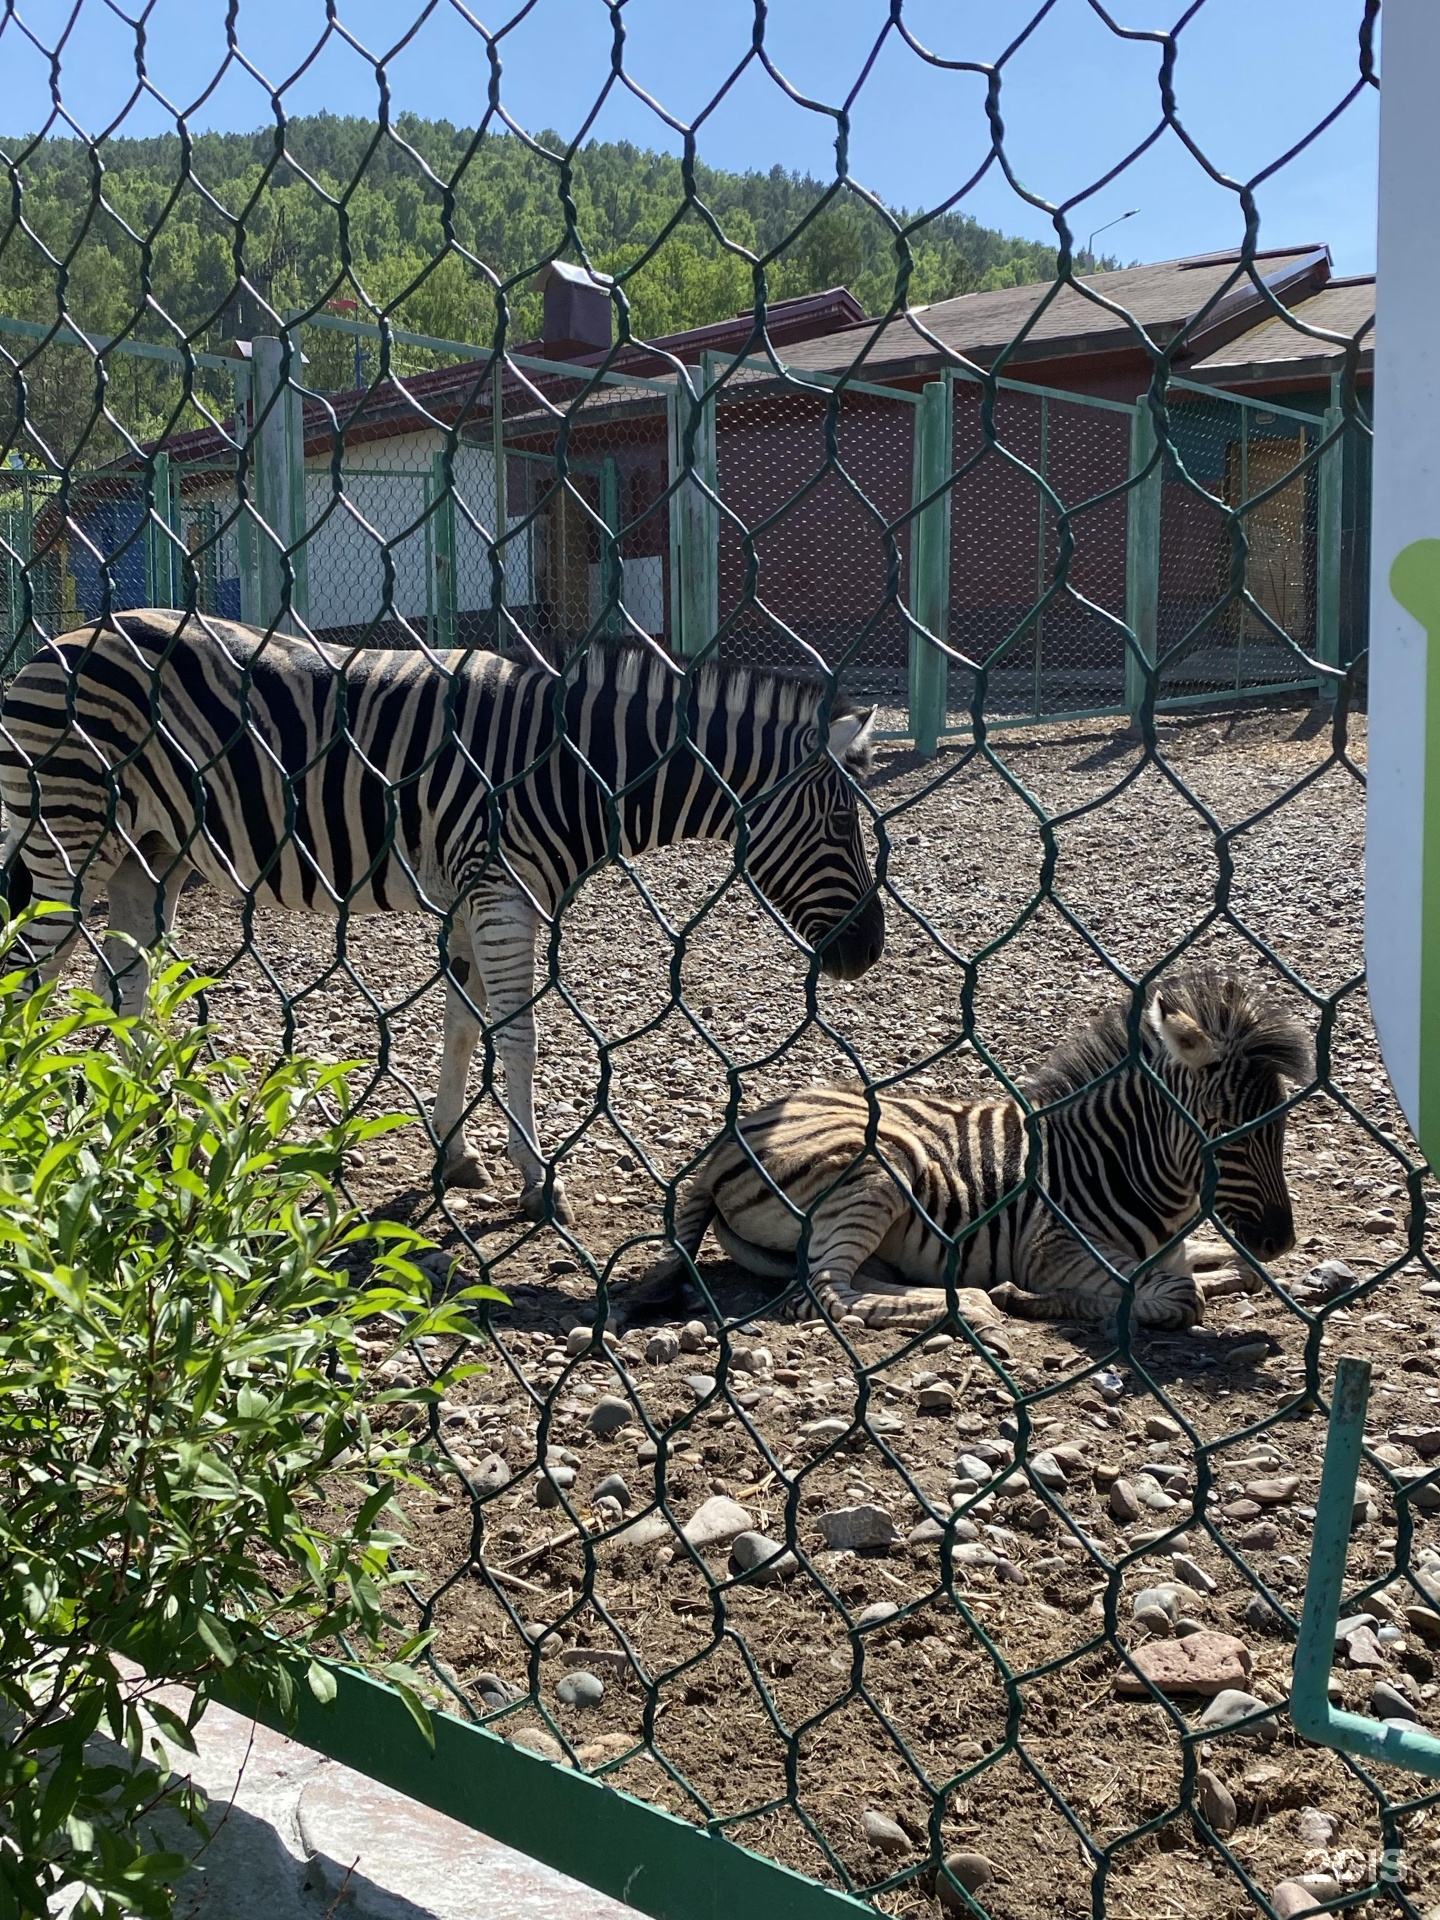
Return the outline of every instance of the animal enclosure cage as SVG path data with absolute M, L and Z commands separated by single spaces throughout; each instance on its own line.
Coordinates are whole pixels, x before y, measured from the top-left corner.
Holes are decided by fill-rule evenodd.
M 566 362 L 493 338 L 441 340 L 351 285 L 368 320 L 339 320 L 328 282 L 304 309 L 265 310 L 246 351 L 194 356 L 218 314 L 104 332 L 73 301 L 57 248 L 39 319 L 0 323 L 11 402 L 0 482 L 5 679 L 67 629 L 152 604 L 358 649 L 493 650 L 561 677 L 603 642 L 655 646 L 682 675 L 703 664 L 797 673 L 881 707 L 875 779 L 854 800 L 889 920 L 886 956 L 861 980 L 826 980 L 758 893 L 743 844 L 665 850 L 597 870 L 547 927 L 537 981 L 540 1145 L 572 1187 L 574 1222 L 439 1188 L 423 1112 L 438 1071 L 445 913 L 336 927 L 195 887 L 180 900 L 179 949 L 214 979 L 205 1004 L 223 1044 L 365 1061 L 367 1097 L 418 1122 L 342 1177 L 356 1205 L 419 1219 L 453 1259 L 508 1291 L 486 1327 L 484 1374 L 431 1397 L 410 1504 L 403 1630 L 427 1635 L 433 1752 L 392 1690 L 337 1660 L 333 1708 L 299 1690 L 302 1737 L 661 1916 L 752 1906 L 777 1920 L 972 1912 L 999 1920 L 1277 1912 L 1276 1884 L 1305 1858 L 1284 1817 L 1309 1795 L 1344 1823 L 1327 1904 L 1389 1901 L 1411 1916 L 1440 1897 L 1429 1809 L 1408 1788 L 1305 1746 L 1283 1722 L 1320 1418 L 1338 1345 L 1362 1338 L 1387 1354 L 1353 1548 L 1361 1609 L 1396 1630 L 1337 1674 L 1353 1696 L 1379 1660 L 1418 1714 L 1440 1637 L 1440 1377 L 1431 1182 L 1392 1105 L 1366 1018 L 1358 941 L 1367 411 L 1355 381 L 1362 340 L 1315 413 L 1186 381 L 1182 341 L 1144 339 L 1155 375 L 1139 398 L 1106 399 L 958 364 L 882 381 L 863 357 L 827 376 L 788 366 L 783 345 L 675 360 L 633 341 Z M 1300 1247 L 1198 1329 L 977 1328 L 946 1293 L 925 1333 L 794 1323 L 705 1252 L 696 1321 L 607 1341 L 605 1313 L 670 1231 L 685 1175 L 755 1102 L 835 1077 L 902 1094 L 993 1098 L 1113 997 L 1137 1019 L 1150 986 L 1197 959 L 1239 968 L 1318 1036 L 1316 1078 L 1286 1095 Z M 23 404 L 54 353 L 104 376 L 142 353 L 170 384 L 130 418 L 120 378 L 107 389 L 111 438 L 41 436 Z M 579 228 L 564 155 L 491 124 L 441 190 L 392 119 L 374 137 L 444 209 L 434 257 L 470 274 L 484 247 L 454 238 L 468 168 L 512 140 Z M 312 387 L 302 352 L 327 333 L 365 341 L 376 376 L 348 394 Z M 506 1122 L 488 1034 L 473 1086 L 473 1126 L 502 1186 Z M 1219 1712 L 1164 1678 L 1198 1635 L 1234 1697 Z M 1258 279 L 1253 233 L 1196 297 L 1195 327 Z M 395 1357 L 385 1381 L 436 1382 L 451 1354 L 431 1343 Z M 707 218 L 693 173 L 676 171 L 676 217 Z M 502 43 L 469 25 L 502 90 Z M 1068 241 L 1054 267 L 1063 291 L 1081 279 Z M 243 255 L 246 214 L 212 213 Z M 24 202 L 28 157 L 12 152 L 11 192 Z

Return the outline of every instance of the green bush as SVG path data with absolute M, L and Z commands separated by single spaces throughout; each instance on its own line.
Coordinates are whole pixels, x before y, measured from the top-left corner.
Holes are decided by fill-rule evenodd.
M 427 1721 L 411 1662 L 420 1644 L 387 1612 L 387 1592 L 402 1576 L 393 1495 L 417 1470 L 428 1422 L 393 1408 L 441 1390 L 377 1392 L 356 1341 L 361 1322 L 388 1313 L 396 1341 L 429 1333 L 474 1335 L 462 1302 L 495 1290 L 474 1287 L 435 1308 L 416 1256 L 428 1243 L 398 1225 L 364 1221 L 333 1185 L 343 1157 L 402 1121 L 360 1118 L 348 1108 L 346 1070 L 291 1061 L 262 1076 L 241 1061 L 217 1059 L 189 1004 L 197 986 L 178 967 L 160 976 L 145 1021 L 124 1023 L 93 997 L 29 991 L 19 971 L 0 979 L 0 1919 L 42 1915 L 59 1892 L 78 1899 L 77 1915 L 167 1915 L 185 1859 L 152 1838 L 149 1817 L 165 1799 L 203 1830 L 203 1805 L 168 1768 L 160 1739 L 190 1749 L 189 1728 L 226 1673 L 283 1710 L 307 1682 L 323 1700 L 335 1683 L 310 1653 L 341 1644 L 402 1687 L 422 1725 Z M 188 1723 L 152 1697 L 160 1675 L 194 1689 Z M 0 969 L 14 963 L 0 938 Z

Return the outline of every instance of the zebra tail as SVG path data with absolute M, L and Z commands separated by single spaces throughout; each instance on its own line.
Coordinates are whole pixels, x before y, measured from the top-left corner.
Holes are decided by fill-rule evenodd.
M 0 896 L 6 903 L 9 916 L 13 918 L 29 906 L 34 898 L 34 882 L 29 867 L 18 850 L 0 870 Z

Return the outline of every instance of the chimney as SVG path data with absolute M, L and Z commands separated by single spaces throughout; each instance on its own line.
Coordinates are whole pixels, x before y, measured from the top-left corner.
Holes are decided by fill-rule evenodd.
M 609 278 L 563 262 L 552 262 L 537 274 L 532 284 L 543 292 L 543 342 L 545 358 L 567 359 L 609 350 L 613 340 L 613 313 Z

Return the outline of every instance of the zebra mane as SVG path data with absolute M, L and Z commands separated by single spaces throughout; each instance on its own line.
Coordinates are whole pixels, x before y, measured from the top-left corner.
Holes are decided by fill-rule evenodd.
M 1235 974 L 1204 966 L 1166 979 L 1161 986 L 1167 1003 L 1188 1015 L 1219 1049 L 1218 1066 L 1233 1066 L 1241 1062 L 1270 1069 L 1282 1077 L 1299 1083 L 1309 1079 L 1313 1070 L 1313 1046 L 1307 1030 L 1277 1002 L 1263 998 L 1250 983 Z M 1062 1041 L 1021 1083 L 1029 1100 L 1044 1105 L 1079 1091 L 1130 1057 L 1129 1001 L 1113 1003 L 1083 1031 Z M 1158 1062 L 1163 1046 L 1146 1021 L 1141 1024 L 1141 1043 L 1147 1058 Z
M 705 663 L 693 677 L 694 695 L 700 707 L 747 715 L 760 724 L 815 726 L 830 689 L 825 683 L 798 675 L 742 666 L 728 666 L 713 661 Z M 584 660 L 585 673 L 591 684 L 608 682 L 621 692 L 635 692 L 649 679 L 655 692 L 673 680 L 673 669 L 644 648 L 629 644 L 591 644 Z M 842 756 L 847 767 L 856 774 L 870 772 L 871 748 L 868 733 Z M 856 703 L 846 691 L 836 687 L 830 701 L 829 716 L 831 723 L 857 713 Z

